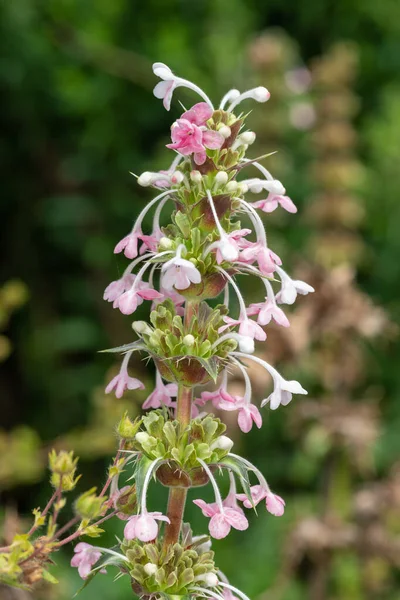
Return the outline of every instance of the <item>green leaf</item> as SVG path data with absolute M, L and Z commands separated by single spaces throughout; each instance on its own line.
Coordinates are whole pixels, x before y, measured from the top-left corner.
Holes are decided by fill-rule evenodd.
M 138 340 L 137 341 L 127 344 L 113 348 L 105 349 L 98 352 L 101 353 L 125 353 L 129 351 L 133 351 L 137 350 L 138 351 L 143 350 L 147 351 L 147 347 L 142 341 Z
M 74 598 L 84 589 L 87 587 L 87 586 L 100 571 L 104 568 L 108 566 L 119 566 L 126 563 L 116 557 L 112 557 L 108 556 L 90 572 L 84 583 L 76 592 L 73 597 Z
M 217 381 L 218 373 L 219 373 L 218 364 L 218 359 L 214 356 L 209 359 L 205 359 L 200 357 L 195 357 L 206 370 L 207 372 L 213 380 L 215 382 Z
M 52 574 L 45 570 L 42 571 L 42 576 L 44 580 L 48 581 L 50 583 L 54 584 L 58 584 L 59 582 Z

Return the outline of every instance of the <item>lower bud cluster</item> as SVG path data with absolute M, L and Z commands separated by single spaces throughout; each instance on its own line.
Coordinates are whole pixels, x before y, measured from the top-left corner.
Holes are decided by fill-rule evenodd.
M 185 545 L 178 543 L 164 547 L 161 542 L 145 544 L 136 541 L 124 542 L 121 549 L 128 560 L 126 567 L 131 577 L 133 591 L 141 597 L 152 595 L 152 593 L 183 596 L 191 594 L 195 586 L 200 584 L 208 586 L 211 584 L 215 586 L 218 582 L 214 560 L 214 555 L 206 538 L 199 539 Z

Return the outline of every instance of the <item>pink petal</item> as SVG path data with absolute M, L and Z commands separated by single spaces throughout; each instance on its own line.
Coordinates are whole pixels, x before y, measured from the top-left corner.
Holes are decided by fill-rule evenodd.
M 125 526 L 124 531 L 124 536 L 127 540 L 131 540 L 135 538 L 136 538 L 136 534 L 135 530 L 136 522 L 138 518 L 137 516 L 132 516 L 129 520 Z
M 285 501 L 280 497 L 276 495 L 271 493 L 266 496 L 266 505 L 268 512 L 275 516 L 282 516 L 284 513 L 285 505 Z
M 138 295 L 142 298 L 146 300 L 150 300 L 159 299 L 163 297 L 163 294 L 162 294 L 157 291 L 153 289 L 145 289 L 147 290 L 142 290 L 137 292 Z
M 117 375 L 111 380 L 105 389 L 105 393 L 108 394 L 113 391 L 117 384 L 119 379 L 119 375 Z M 78 545 L 76 548 L 79 546 L 79 543 Z M 74 550 L 77 551 L 76 549 Z
M 252 429 L 252 425 L 253 423 L 250 412 L 247 408 L 243 408 L 239 410 L 238 418 L 238 422 L 239 428 L 243 431 L 241 432 L 247 433 Z
M 221 148 L 225 141 L 225 138 L 219 133 L 211 130 L 203 131 L 203 143 L 207 148 L 212 149 L 217 149 Z
M 194 155 L 194 162 L 198 165 L 203 165 L 206 160 L 206 152 L 204 151 L 200 151 L 202 152 L 196 152 Z
M 249 408 L 252 418 L 254 422 L 259 430 L 262 426 L 262 417 L 258 408 L 253 404 L 251 404 Z
M 244 515 L 240 510 L 232 508 L 226 508 L 224 511 L 225 518 L 229 524 L 233 527 L 238 530 L 245 530 L 248 528 L 249 524 L 247 519 Z
M 207 504 L 204 500 L 200 499 L 195 499 L 197 500 L 193 500 L 193 503 L 199 507 L 202 511 L 203 515 L 207 517 L 213 517 L 216 513 L 217 512 L 211 505 Z
M 211 107 L 205 102 L 200 102 L 195 105 L 188 111 L 183 114 L 181 118 L 187 119 L 189 121 L 199 126 L 205 125 L 206 121 L 212 117 L 213 111 Z
M 140 541 L 145 542 L 149 542 L 153 540 L 157 537 L 158 533 L 158 526 L 155 519 L 149 514 L 143 514 L 137 518 L 135 526 L 135 532 L 136 536 Z
M 297 208 L 296 206 L 291 199 L 287 196 L 280 196 L 279 198 L 279 202 L 282 207 L 287 211 L 290 213 L 297 213 Z
M 229 523 L 225 518 L 224 514 L 218 513 L 211 518 L 209 525 L 209 531 L 212 537 L 216 539 L 221 539 L 226 537 L 229 533 L 231 529 L 231 525 Z

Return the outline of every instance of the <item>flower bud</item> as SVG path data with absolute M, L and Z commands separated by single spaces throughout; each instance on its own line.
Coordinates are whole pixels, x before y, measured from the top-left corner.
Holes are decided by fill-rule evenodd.
M 202 182 L 202 177 L 201 173 L 197 170 L 193 170 L 192 172 L 191 170 L 190 177 L 191 181 L 198 184 Z
M 148 433 L 144 432 L 138 432 L 135 437 L 135 438 L 139 444 L 143 445 L 147 443 L 150 439 L 151 436 Z
M 169 250 L 174 247 L 174 241 L 166 237 L 162 237 L 159 242 L 159 251 Z
M 183 338 L 183 344 L 189 347 L 192 347 L 195 343 L 195 338 L 193 335 L 189 334 Z
M 216 574 L 214 573 L 206 573 L 197 577 L 196 579 L 203 582 L 205 586 L 210 587 L 216 587 L 218 584 L 218 578 Z
M 120 438 L 128 440 L 132 440 L 136 438 L 135 437 L 141 424 L 141 420 L 137 419 L 133 423 L 126 412 L 121 419 L 117 426 L 117 433 Z
M 76 469 L 78 459 L 73 457 L 73 452 L 61 451 L 57 453 L 54 449 L 49 453 L 49 469 L 54 473 L 61 475 L 73 475 Z
M 266 102 L 270 98 L 270 94 L 268 90 L 264 87 L 263 86 L 259 86 L 253 90 L 253 98 L 258 102 L 262 102 L 260 103 Z
M 234 442 L 227 436 L 223 435 L 219 437 L 210 445 L 211 450 L 219 449 L 228 452 L 233 448 Z
M 78 515 L 83 519 L 91 520 L 100 516 L 103 510 L 103 506 L 107 498 L 105 497 L 97 497 L 95 493 L 96 488 L 92 488 L 80 496 L 77 500 L 75 504 L 75 510 Z
M 149 562 L 150 563 L 146 563 L 143 568 L 145 572 L 148 576 L 152 576 L 153 575 L 157 572 L 158 568 L 156 564 Z
M 225 185 L 228 181 L 228 174 L 224 171 L 220 171 L 216 174 L 215 178 L 215 182 L 219 185 Z
M 243 183 L 240 183 L 238 187 L 238 194 L 241 195 L 245 195 L 249 189 L 247 184 Z
M 174 185 L 179 185 L 184 180 L 184 176 L 181 171 L 176 171 L 172 174 L 171 179 L 171 183 Z
M 252 354 L 254 352 L 255 348 L 254 340 L 250 337 L 246 336 L 240 336 L 239 343 L 239 348 L 241 352 Z
M 149 172 L 145 171 L 147 172 L 144 172 L 138 177 L 137 182 L 140 186 L 146 187 L 150 185 L 151 185 L 153 178 L 153 173 Z
M 243 132 L 239 137 L 240 142 L 244 144 L 249 145 L 253 144 L 256 138 L 256 134 L 254 132 L 250 131 L 245 131 L 247 132 Z
M 137 333 L 141 335 L 144 334 L 151 335 L 153 331 L 150 327 L 147 322 L 143 321 L 136 321 L 132 323 L 132 329 Z
M 229 182 L 228 182 L 226 186 L 226 190 L 231 193 L 233 193 L 237 191 L 239 186 L 238 182 L 233 180 Z
M 217 128 L 217 131 L 226 139 L 228 139 L 231 135 L 231 128 L 228 126 L 221 123 Z

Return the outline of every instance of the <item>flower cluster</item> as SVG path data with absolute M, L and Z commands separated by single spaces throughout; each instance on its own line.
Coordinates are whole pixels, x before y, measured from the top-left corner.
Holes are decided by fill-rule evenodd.
M 175 153 L 170 167 L 160 172 L 144 172 L 137 178 L 138 185 L 155 189 L 155 196 L 143 209 L 132 228 L 115 247 L 115 253 L 123 253 L 130 261 L 121 277 L 108 285 L 103 298 L 125 315 L 132 315 L 143 302 L 149 302 L 150 321 L 134 321 L 133 326 L 137 339 L 111 351 L 123 354 L 120 371 L 105 388 L 120 398 L 126 390 L 144 389 L 143 383 L 129 374 L 129 364 L 136 351 L 152 358 L 156 367 L 155 386 L 144 402 L 143 409 L 152 411 L 134 423 L 125 414 L 117 429 L 121 439 L 120 451 L 108 478 L 109 499 L 90 490 L 75 504 L 86 532 L 90 522 L 113 508 L 113 515 L 124 521 L 123 540 L 111 549 L 79 542 L 71 562 L 85 580 L 113 565 L 130 578 L 132 589 L 139 597 L 187 595 L 218 599 L 247 596 L 229 584 L 225 576 L 216 569 L 209 536 L 197 539 L 183 520 L 187 489 L 211 484 L 216 501 L 193 500 L 208 520 L 209 535 L 218 540 L 227 536 L 232 528 L 243 531 L 250 526 L 245 512 L 264 500 L 267 511 L 274 516 L 282 516 L 286 502 L 273 492 L 257 467 L 232 452 L 233 443 L 225 434 L 225 425 L 209 411 L 235 411 L 240 429 L 246 433 L 262 424 L 262 408 L 267 405 L 273 410 L 290 402 L 294 394 L 307 394 L 299 382 L 286 380 L 273 366 L 255 355 L 255 342 L 267 340 L 266 326 L 273 320 L 282 327 L 290 326 L 283 306 L 292 304 L 298 295 L 314 291 L 307 283 L 294 280 L 282 269 L 282 261 L 269 245 L 259 210 L 268 214 L 279 207 L 293 214 L 297 210 L 284 188 L 258 160 L 245 157 L 256 135 L 246 128 L 244 114 L 237 109 L 245 101 L 267 102 L 270 93 L 262 86 L 241 93 L 231 89 L 216 109 L 206 94 L 194 84 L 175 75 L 166 65 L 157 62 L 152 69 L 161 80 L 153 90 L 168 111 L 176 88 L 187 87 L 202 98 L 171 125 L 171 143 L 166 146 Z M 254 400 L 247 365 L 253 360 L 270 374 L 272 387 L 258 407 Z M 167 513 L 148 509 L 147 491 L 153 478 L 170 489 Z M 243 277 L 260 279 L 266 295 L 247 307 L 238 283 Z M 238 369 L 244 380 L 244 395 L 232 394 L 229 377 L 232 370 Z M 229 479 L 229 493 L 223 500 L 217 479 L 225 473 Z M 155 211 L 151 230 L 143 232 L 143 219 L 151 209 Z M 162 228 L 160 218 L 165 205 L 169 204 L 170 223 Z M 134 486 L 120 485 L 122 471 L 132 475 Z M 238 313 L 230 313 L 231 292 L 237 297 Z M 263 199 L 250 202 L 246 194 L 262 194 Z M 207 301 L 221 296 L 219 305 L 212 309 Z M 249 178 L 241 174 L 249 169 L 255 170 Z

